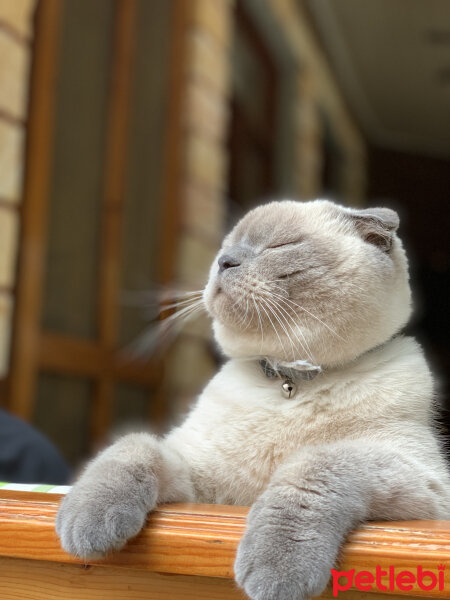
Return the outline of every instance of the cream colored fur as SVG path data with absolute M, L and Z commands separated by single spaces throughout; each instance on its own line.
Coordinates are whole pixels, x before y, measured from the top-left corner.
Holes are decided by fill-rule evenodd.
M 422 462 L 428 473 L 447 486 L 445 510 L 439 517 L 450 517 L 450 482 L 445 464 L 432 430 L 432 411 L 433 385 L 430 373 L 418 344 L 410 338 L 397 337 L 386 345 L 367 354 L 344 368 L 327 371 L 312 381 L 304 383 L 296 397 L 291 401 L 280 396 L 280 381 L 262 378 L 260 369 L 254 362 L 230 360 L 207 386 L 194 409 L 183 425 L 172 432 L 162 444 L 181 453 L 191 469 L 195 490 L 194 500 L 201 502 L 248 505 L 252 504 L 264 489 L 277 466 L 298 448 L 343 440 L 368 439 L 379 441 Z
M 398 216 L 388 209 L 353 211 L 326 201 L 303 203 L 289 201 L 268 204 L 249 213 L 228 236 L 212 268 L 205 292 L 205 303 L 212 318 L 216 340 L 230 359 L 204 390 L 185 422 L 161 440 L 147 434 L 127 435 L 92 461 L 62 504 L 56 526 L 65 550 L 84 557 L 98 556 L 119 548 L 141 529 L 148 511 L 158 502 L 184 500 L 251 505 L 247 531 L 240 545 L 235 567 L 237 581 L 254 600 L 303 599 L 323 591 L 340 547 L 350 529 L 367 519 L 450 518 L 450 479 L 433 424 L 433 380 L 419 344 L 398 334 L 411 313 L 406 255 L 397 234 Z M 257 360 L 263 356 L 286 361 L 305 360 L 324 369 L 313 381 L 299 381 L 297 394 L 289 400 L 282 396 L 280 380 L 265 377 Z

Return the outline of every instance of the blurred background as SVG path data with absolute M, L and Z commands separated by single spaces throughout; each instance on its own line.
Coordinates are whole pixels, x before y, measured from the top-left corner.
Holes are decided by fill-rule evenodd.
M 416 310 L 411 330 L 418 336 L 442 382 L 442 397 L 446 399 L 445 376 L 450 366 L 449 318 L 450 82 L 450 3 L 445 0 L 53 0 L 0 0 L 0 405 L 44 432 L 75 468 L 116 430 L 132 425 L 162 431 L 181 418 L 220 362 L 206 317 L 188 325 L 169 348 L 162 347 L 145 364 L 127 360 L 121 352 L 147 325 L 145 308 L 122 301 L 125 295 L 167 285 L 193 290 L 201 289 L 224 232 L 250 207 L 269 198 L 288 196 L 304 200 L 325 196 L 351 206 L 388 205 L 401 212 L 401 234 L 411 258 Z

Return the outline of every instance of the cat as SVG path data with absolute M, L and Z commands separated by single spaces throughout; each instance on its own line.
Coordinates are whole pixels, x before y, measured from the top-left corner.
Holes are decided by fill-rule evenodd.
M 204 390 L 185 422 L 161 439 L 146 433 L 128 434 L 94 458 L 62 502 L 57 517 L 57 532 L 66 551 L 86 559 L 101 557 L 121 547 L 141 530 L 147 515 L 158 503 L 180 501 L 251 505 L 246 530 L 239 545 L 234 568 L 237 582 L 252 600 L 302 600 L 322 593 L 347 534 L 366 519 L 446 519 L 450 517 L 450 478 L 433 424 L 434 408 L 433 378 L 417 341 L 399 333 L 411 315 L 411 296 L 406 255 L 397 233 L 399 216 L 388 208 L 350 209 L 325 200 L 299 202 L 287 200 L 268 203 L 249 212 L 225 239 L 211 269 L 203 300 L 212 319 L 215 339 L 229 360 Z

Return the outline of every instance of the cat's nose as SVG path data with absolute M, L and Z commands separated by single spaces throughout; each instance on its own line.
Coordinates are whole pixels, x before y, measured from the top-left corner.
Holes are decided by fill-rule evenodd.
M 219 272 L 222 272 L 227 269 L 239 266 L 241 264 L 237 259 L 230 255 L 225 254 L 218 258 Z

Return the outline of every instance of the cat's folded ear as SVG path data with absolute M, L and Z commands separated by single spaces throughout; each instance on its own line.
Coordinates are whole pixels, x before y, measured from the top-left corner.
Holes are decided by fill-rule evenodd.
M 366 242 L 373 244 L 384 252 L 389 252 L 392 246 L 393 236 L 399 225 L 399 216 L 395 211 L 387 208 L 371 208 L 362 210 L 350 210 L 348 213 L 357 231 Z

